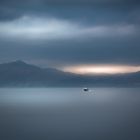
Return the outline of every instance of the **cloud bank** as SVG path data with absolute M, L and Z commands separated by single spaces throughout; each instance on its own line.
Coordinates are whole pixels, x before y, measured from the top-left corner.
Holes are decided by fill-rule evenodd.
M 108 64 L 136 66 L 140 66 L 140 54 L 139 56 L 140 48 L 140 17 L 139 19 L 140 11 L 140 1 L 134 0 L 23 0 L 0 0 L 0 63 L 3 62 L 20 59 L 29 62 L 45 67 L 50 66 L 60 68 L 68 66 L 89 64 Z
M 134 25 L 129 24 L 127 25 L 94 25 L 90 26 L 82 25 L 82 24 L 70 21 L 52 18 L 40 18 L 34 17 L 24 16 L 20 18 L 12 21 L 10 21 L 0 22 L 0 37 L 6 38 L 17 39 L 33 39 L 38 40 L 42 39 L 49 40 L 70 39 L 81 38 L 87 38 L 114 37 L 122 37 L 131 36 L 135 34 L 137 30 L 140 30 Z

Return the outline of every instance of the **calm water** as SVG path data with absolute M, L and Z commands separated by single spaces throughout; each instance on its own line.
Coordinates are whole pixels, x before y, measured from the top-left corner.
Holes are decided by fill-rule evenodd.
M 140 140 L 140 88 L 93 88 L 89 95 L 85 95 L 80 88 L 10 88 L 1 88 L 0 91 L 0 140 Z

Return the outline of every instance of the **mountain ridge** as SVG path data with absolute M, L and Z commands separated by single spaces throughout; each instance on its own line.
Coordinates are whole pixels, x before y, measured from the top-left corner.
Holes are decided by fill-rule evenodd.
M 69 87 L 82 86 L 80 87 L 87 86 L 140 86 L 140 72 L 112 75 L 92 75 L 94 76 L 76 74 L 67 72 L 63 72 L 63 71 L 48 67 L 49 68 L 41 68 L 35 65 L 29 64 L 23 61 L 19 60 L 11 62 L 5 63 L 0 64 L 0 87 L 31 87 L 43 87 L 54 86 Z

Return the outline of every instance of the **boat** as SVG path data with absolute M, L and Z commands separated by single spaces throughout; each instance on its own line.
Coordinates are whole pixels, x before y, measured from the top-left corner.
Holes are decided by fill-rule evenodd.
M 83 88 L 83 91 L 88 92 L 90 90 L 87 88 Z

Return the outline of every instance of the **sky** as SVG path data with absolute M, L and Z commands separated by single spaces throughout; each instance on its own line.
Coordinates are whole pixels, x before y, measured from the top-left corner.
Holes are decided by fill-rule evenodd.
M 71 72 L 77 72 L 77 69 L 83 69 L 82 73 L 86 71 L 95 73 L 104 71 L 106 69 L 111 72 L 112 67 L 116 73 L 120 73 L 120 67 L 123 72 L 127 72 L 128 68 L 132 72 L 140 70 L 140 45 L 140 2 L 137 0 L 23 0 L 0 0 L 0 63 L 17 60 L 21 60 L 43 67 L 52 67 Z M 102 71 L 98 70 L 101 68 Z M 106 67 L 105 69 L 101 67 Z

